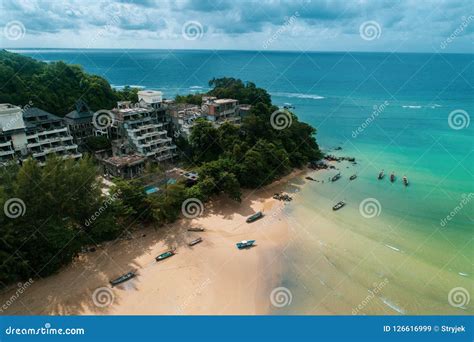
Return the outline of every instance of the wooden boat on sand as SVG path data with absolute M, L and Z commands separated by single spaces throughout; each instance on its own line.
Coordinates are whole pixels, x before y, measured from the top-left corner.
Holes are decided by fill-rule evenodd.
M 165 252 L 159 255 L 155 258 L 156 261 L 160 261 L 168 258 L 174 255 L 175 255 L 175 254 L 174 250 L 170 250 L 170 251 Z
M 237 248 L 240 249 L 248 248 L 254 245 L 255 241 L 256 240 L 243 240 L 237 243 L 236 244 Z
M 194 227 L 192 228 L 188 228 L 187 231 L 194 232 L 202 232 L 206 229 L 198 227 Z
M 118 285 L 135 277 L 137 275 L 133 272 L 129 272 L 109 282 L 112 286 L 112 287 Z
M 188 243 L 188 246 L 193 246 L 203 241 L 204 240 L 200 237 L 198 237 L 198 238 Z
M 260 211 L 256 213 L 247 218 L 246 221 L 247 223 L 251 223 L 263 217 L 264 216 L 262 212 Z

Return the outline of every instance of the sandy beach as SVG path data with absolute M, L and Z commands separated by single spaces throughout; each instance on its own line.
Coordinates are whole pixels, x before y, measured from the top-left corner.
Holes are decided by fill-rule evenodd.
M 288 223 L 282 210 L 286 203 L 272 199 L 273 193 L 287 188 L 294 181 L 298 183 L 305 171 L 297 171 L 270 185 L 257 191 L 244 191 L 241 204 L 231 200 L 222 195 L 205 204 L 203 214 L 194 220 L 182 219 L 173 224 L 158 228 L 148 227 L 134 230 L 128 238 L 106 243 L 93 252 L 82 254 L 71 264 L 50 277 L 36 280 L 21 295 L 14 299 L 16 286 L 1 294 L 0 302 L 10 304 L 1 314 L 70 315 L 105 314 L 118 315 L 132 314 L 169 315 L 200 315 L 265 314 L 271 311 L 270 292 L 280 283 L 283 253 L 288 241 Z M 109 285 L 109 280 L 119 276 L 134 269 L 138 274 L 134 279 L 113 288 Z M 236 241 L 256 239 L 256 247 L 239 251 L 235 246 Z M 155 261 L 155 256 L 171 248 L 176 248 L 176 255 L 160 262 Z M 244 222 L 248 216 L 259 210 L 265 212 L 265 217 L 251 224 Z M 186 244 L 200 235 L 204 241 L 192 247 Z M 204 233 L 188 232 L 188 227 L 205 227 Z

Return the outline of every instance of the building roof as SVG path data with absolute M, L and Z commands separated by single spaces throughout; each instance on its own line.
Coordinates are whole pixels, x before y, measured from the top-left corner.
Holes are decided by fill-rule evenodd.
M 142 90 L 138 91 L 138 93 L 139 97 L 140 95 L 157 96 L 162 96 L 163 93 L 161 91 L 153 90 Z
M 25 127 L 23 116 L 23 111 L 20 107 L 10 104 L 0 104 L 0 131 L 6 132 L 7 131 L 12 131 L 26 128 Z
M 213 103 L 218 104 L 225 104 L 238 102 L 238 100 L 234 99 L 216 99 L 218 100 L 214 100 Z
M 121 156 L 115 156 L 104 160 L 104 162 L 111 164 L 118 167 L 129 166 L 145 162 L 145 158 L 141 156 L 134 154 L 133 155 Z
M 31 107 L 23 110 L 23 116 L 25 119 L 37 117 L 39 122 L 48 121 L 57 121 L 62 119 L 55 115 L 43 110 L 36 107 Z
M 61 118 L 58 117 L 50 113 L 36 107 L 32 107 L 23 109 L 23 116 L 27 130 L 39 128 L 39 126 L 48 125 L 56 125 L 61 124 Z
M 65 115 L 65 117 L 71 119 L 75 120 L 80 119 L 88 119 L 93 117 L 94 113 L 90 110 L 88 106 L 83 100 L 80 100 L 76 102 L 76 109 Z

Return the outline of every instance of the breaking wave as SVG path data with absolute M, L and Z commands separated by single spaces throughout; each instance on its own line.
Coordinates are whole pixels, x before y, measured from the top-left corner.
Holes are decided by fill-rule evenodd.
M 294 93 L 281 92 L 277 92 L 275 93 L 271 93 L 271 95 L 290 98 L 311 99 L 316 100 L 324 99 L 325 97 L 318 95 L 314 94 Z

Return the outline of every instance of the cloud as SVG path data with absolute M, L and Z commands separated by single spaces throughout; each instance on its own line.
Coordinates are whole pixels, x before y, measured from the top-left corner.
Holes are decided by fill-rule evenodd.
M 83 40 L 100 31 L 108 31 L 94 41 L 97 47 L 131 46 L 135 47 L 260 49 L 263 43 L 278 32 L 279 38 L 272 43 L 272 49 L 293 49 L 297 47 L 306 49 L 339 50 L 390 51 L 402 41 L 401 50 L 409 46 L 424 51 L 436 51 L 436 46 L 460 26 L 464 18 L 474 15 L 470 0 L 427 1 L 360 0 L 356 1 L 330 0 L 251 0 L 241 1 L 219 0 L 126 0 L 112 1 L 72 0 L 68 1 L 30 0 L 3 0 L 0 17 L 0 26 L 14 20 L 22 22 L 28 32 L 22 40 L 2 44 L 17 44 L 13 47 L 29 47 L 32 43 L 36 47 L 77 47 L 83 45 Z M 460 32 L 455 42 L 449 48 L 455 51 L 472 52 L 472 38 L 474 22 L 470 21 L 468 26 Z M 366 21 L 376 21 L 382 29 L 380 38 L 369 43 L 359 38 L 359 26 Z M 205 33 L 199 41 L 187 41 L 181 34 L 183 25 L 190 21 L 199 21 Z M 292 17 L 296 18 L 289 26 L 285 24 Z

